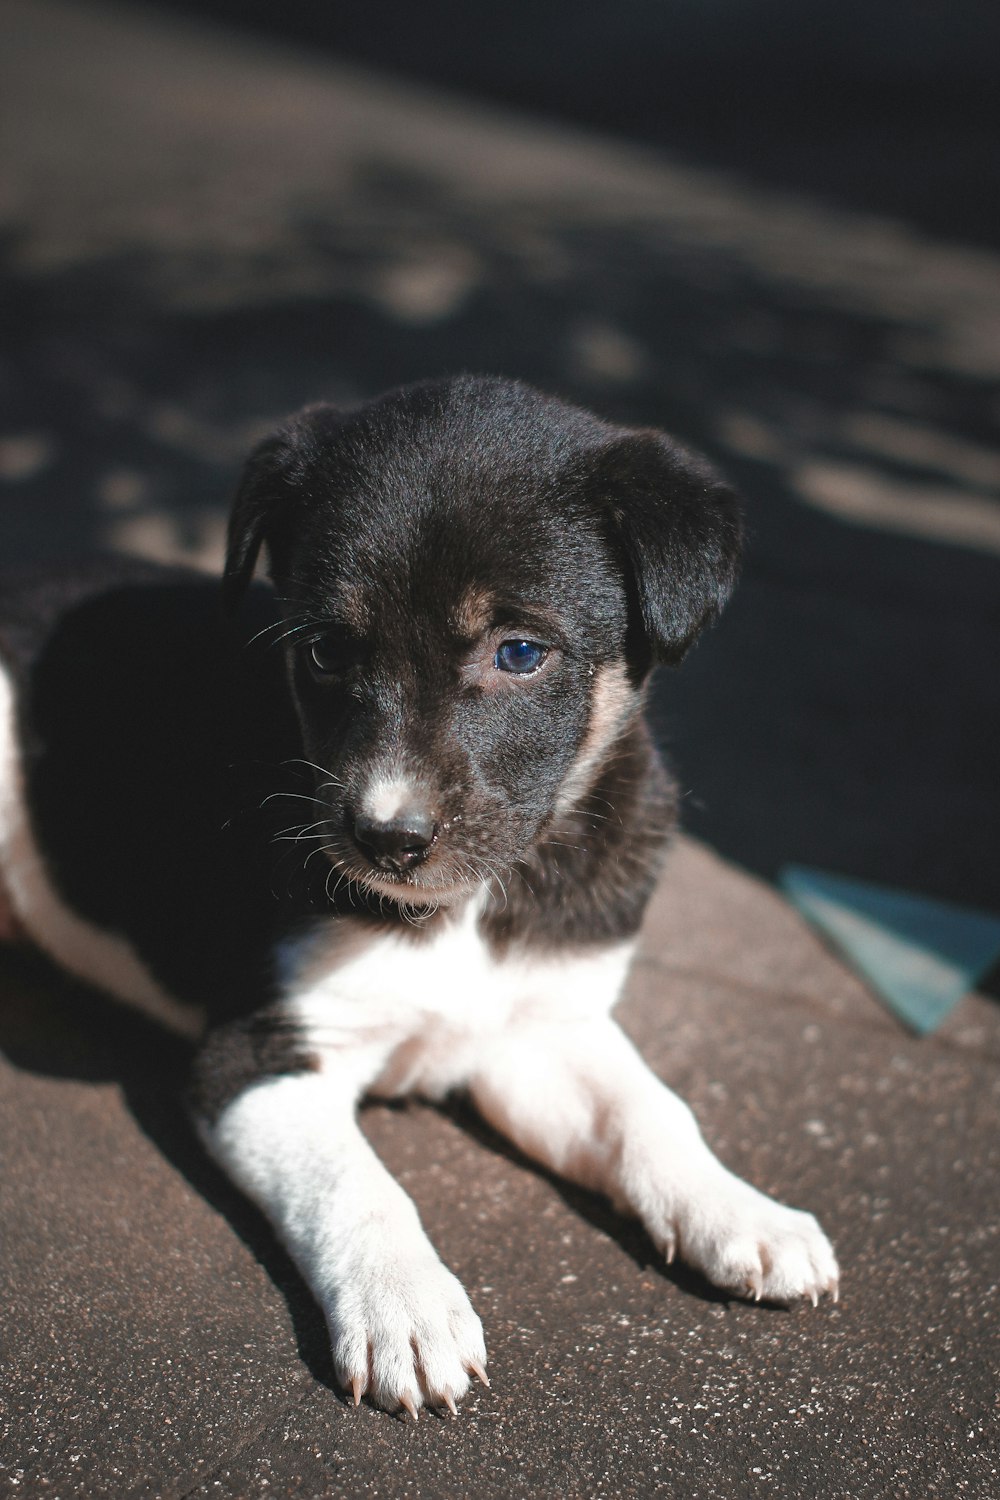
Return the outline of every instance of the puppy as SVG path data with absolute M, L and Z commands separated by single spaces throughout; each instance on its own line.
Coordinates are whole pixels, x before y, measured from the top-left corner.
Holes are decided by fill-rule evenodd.
M 706 465 L 659 432 L 619 428 L 512 381 L 466 377 L 404 388 L 352 413 L 309 407 L 250 456 L 232 511 L 224 586 L 226 624 L 211 584 L 185 573 L 111 569 L 7 591 L 0 634 L 0 863 L 13 919 L 69 971 L 182 1027 L 208 1026 L 193 1069 L 191 1103 L 207 1149 L 272 1222 L 324 1311 L 342 1386 L 389 1409 L 455 1405 L 487 1367 L 482 1327 L 462 1287 L 434 1252 L 410 1200 L 373 1155 L 354 1118 L 360 1097 L 465 1093 L 489 1122 L 533 1158 L 638 1216 L 668 1261 L 677 1255 L 735 1295 L 783 1300 L 837 1293 L 837 1262 L 815 1219 L 770 1200 L 732 1175 L 708 1150 L 687 1107 L 650 1073 L 610 1016 L 674 817 L 674 791 L 655 754 L 642 716 L 644 685 L 657 662 L 675 664 L 724 604 L 736 575 L 741 525 L 735 498 Z M 263 547 L 274 590 L 247 586 Z

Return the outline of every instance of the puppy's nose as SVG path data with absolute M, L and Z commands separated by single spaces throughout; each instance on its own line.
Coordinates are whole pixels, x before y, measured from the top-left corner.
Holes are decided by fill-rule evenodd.
M 405 810 L 388 820 L 380 820 L 361 814 L 355 819 L 354 834 L 357 842 L 371 862 L 378 867 L 402 873 L 412 868 L 426 858 L 437 832 L 436 824 L 430 814 L 418 809 Z

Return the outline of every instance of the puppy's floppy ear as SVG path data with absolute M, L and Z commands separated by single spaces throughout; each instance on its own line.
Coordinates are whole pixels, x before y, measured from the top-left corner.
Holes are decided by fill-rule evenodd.
M 345 422 L 341 411 L 325 403 L 317 403 L 304 408 L 275 433 L 258 444 L 245 463 L 229 519 L 227 553 L 223 579 L 223 605 L 228 612 L 234 611 L 247 589 L 262 545 L 267 544 L 272 570 L 281 564 L 296 501 L 309 500 L 311 492 L 329 491 L 336 472 L 336 440 Z
M 286 466 L 289 445 L 285 431 L 268 437 L 258 444 L 246 460 L 229 516 L 226 559 L 222 583 L 224 608 L 229 614 L 236 610 L 251 580 L 259 553 L 276 511 L 281 505 L 287 481 Z
M 225 570 L 222 575 L 222 604 L 231 614 L 247 590 L 262 544 L 266 543 L 273 568 L 295 499 L 308 488 L 307 475 L 321 464 L 322 454 L 330 458 L 331 442 L 344 422 L 340 412 L 321 401 L 306 407 L 254 448 L 243 467 L 230 514 Z
M 634 597 L 653 659 L 672 665 L 680 661 L 704 626 L 716 618 L 729 597 L 737 577 L 742 539 L 741 507 L 735 495 L 705 461 L 656 430 L 630 430 L 609 441 L 599 458 L 599 481 L 606 506 L 634 588 Z

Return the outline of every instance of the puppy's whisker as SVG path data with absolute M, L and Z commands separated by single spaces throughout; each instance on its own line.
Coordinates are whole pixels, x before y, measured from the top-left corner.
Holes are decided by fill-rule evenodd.
M 478 873 L 468 859 L 459 863 L 458 879 L 461 884 L 470 890 L 478 887 L 492 900 L 496 900 L 489 880 L 485 875 Z
M 542 848 L 558 848 L 586 854 L 592 852 L 581 845 L 570 843 L 559 839 L 546 838 L 539 847 Z
M 313 829 L 317 829 L 333 821 L 333 818 L 324 818 L 309 824 L 291 825 L 275 834 L 272 841 L 278 841 L 290 839 L 295 839 L 308 835 Z
M 329 838 L 329 830 L 321 832 L 311 833 L 302 832 L 295 835 L 277 835 L 272 838 L 271 843 L 283 843 L 298 844 Z
M 280 791 L 269 794 L 261 802 L 258 808 L 263 808 L 268 802 L 281 797 L 308 801 L 329 809 L 330 803 L 324 799 L 303 794 L 284 791 Z
M 537 901 L 537 896 L 534 889 L 528 879 L 524 865 L 517 864 L 512 867 L 511 874 L 517 876 L 526 888 L 533 901 Z
M 292 626 L 282 634 L 273 638 L 267 642 L 268 648 L 275 647 L 308 630 L 315 630 L 318 622 L 311 620 L 307 620 Z
M 482 861 L 488 875 L 487 887 L 496 905 L 497 900 L 496 893 L 493 888 L 494 882 L 499 888 L 504 901 L 500 911 L 506 910 L 508 903 L 508 896 L 505 884 L 500 876 L 487 862 Z
M 343 783 L 336 781 L 328 769 L 302 757 L 292 757 L 279 763 L 281 768 L 288 766 L 301 765 L 318 772 L 322 777 L 330 779 L 331 783 L 342 787 Z
M 336 843 L 330 842 L 324 845 L 319 845 L 308 853 L 303 861 L 302 868 L 305 869 L 316 854 L 329 853 L 338 849 Z M 323 837 L 321 834 L 314 837 Z
M 500 911 L 505 911 L 508 904 L 508 894 L 503 880 L 497 871 L 480 855 L 474 855 L 470 853 L 468 857 L 474 869 L 476 860 L 487 872 L 488 878 L 482 882 L 496 905 L 496 894 L 492 887 L 493 882 L 500 887 L 504 903 Z
M 297 840 L 307 837 L 327 837 L 336 830 L 332 827 L 335 819 L 327 817 L 315 821 L 311 824 L 302 826 L 295 836 Z M 316 834 L 312 830 L 324 830 Z
M 291 622 L 285 618 L 280 619 L 270 622 L 246 641 L 244 649 L 248 649 L 259 640 L 270 633 L 280 629 Z M 303 619 L 300 623 L 312 623 Z

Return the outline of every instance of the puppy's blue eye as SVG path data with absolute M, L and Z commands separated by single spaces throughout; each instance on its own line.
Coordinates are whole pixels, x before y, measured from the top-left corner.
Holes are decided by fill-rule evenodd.
M 495 656 L 495 666 L 502 671 L 523 675 L 529 674 L 539 669 L 547 654 L 546 649 L 537 643 L 525 640 L 509 640 L 500 644 Z

